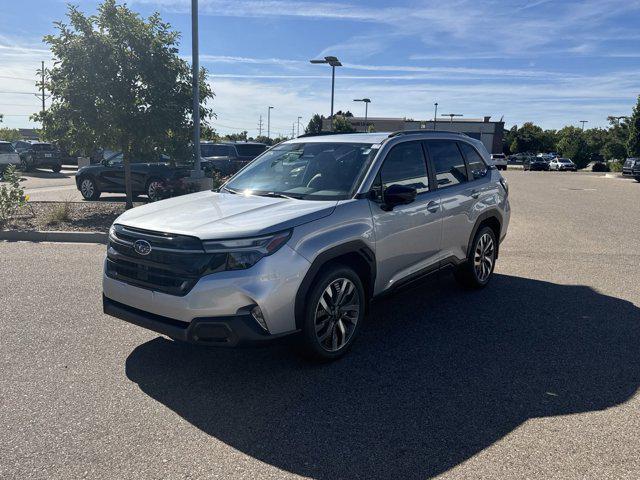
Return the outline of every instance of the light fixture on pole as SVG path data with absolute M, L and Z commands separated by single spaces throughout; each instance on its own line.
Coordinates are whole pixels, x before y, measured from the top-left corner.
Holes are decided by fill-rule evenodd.
M 589 123 L 589 121 L 587 120 L 581 120 L 578 122 L 582 124 L 582 131 L 584 131 L 585 123 Z
M 462 114 L 451 113 L 447 114 L 441 114 L 442 117 L 450 117 L 450 123 L 452 123 L 454 117 L 461 117 L 465 116 Z
M 437 114 L 438 106 L 438 102 L 435 102 L 434 104 L 435 108 L 434 115 L 434 128 L 432 129 L 436 130 L 437 120 Z
M 194 130 L 193 137 L 194 159 L 194 170 L 192 174 L 193 178 L 201 178 L 204 176 L 201 167 L 200 134 L 200 110 L 199 87 L 199 54 L 198 50 L 199 46 L 198 37 L 198 0 L 191 0 L 191 7 L 192 33 L 192 79 L 193 101 L 193 120 Z
M 270 138 L 270 110 L 274 108 L 273 106 L 269 106 L 268 109 L 268 116 L 267 133 L 267 138 Z
M 315 64 L 329 64 L 332 68 L 332 74 L 331 97 L 331 103 L 330 126 L 330 130 L 333 130 L 333 123 L 334 101 L 335 79 L 335 67 L 343 66 L 336 56 L 325 56 L 324 59 L 314 59 L 310 60 L 310 63 Z
M 364 133 L 368 132 L 368 104 L 372 101 L 368 98 L 363 98 L 361 99 L 354 99 L 354 102 L 364 102 L 365 104 L 365 118 Z

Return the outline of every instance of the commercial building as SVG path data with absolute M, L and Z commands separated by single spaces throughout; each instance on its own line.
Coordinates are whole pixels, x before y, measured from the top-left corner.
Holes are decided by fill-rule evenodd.
M 379 132 L 407 130 L 432 130 L 449 131 L 463 133 L 475 139 L 482 141 L 489 153 L 502 153 L 502 146 L 504 131 L 504 120 L 492 121 L 489 115 L 482 118 L 454 118 L 452 121 L 448 119 L 436 120 L 415 120 L 403 118 L 375 117 L 368 117 L 365 125 L 365 117 L 344 117 L 358 132 L 366 131 L 366 125 L 374 131 Z M 324 118 L 323 123 L 323 130 L 330 130 L 329 119 Z

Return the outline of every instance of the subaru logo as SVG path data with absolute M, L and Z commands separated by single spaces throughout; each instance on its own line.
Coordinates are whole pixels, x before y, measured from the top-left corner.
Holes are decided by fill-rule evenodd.
M 139 239 L 141 240 L 136 240 L 133 245 L 134 251 L 140 255 L 147 255 L 151 252 L 152 248 L 150 244 L 145 240 L 143 240 Z

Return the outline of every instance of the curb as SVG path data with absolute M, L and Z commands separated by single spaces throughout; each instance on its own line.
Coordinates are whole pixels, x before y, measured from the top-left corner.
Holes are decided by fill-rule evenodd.
M 106 244 L 108 239 L 108 234 L 100 232 L 84 232 L 62 231 L 26 231 L 0 230 L 0 241 L 18 241 L 41 242 L 62 242 Z

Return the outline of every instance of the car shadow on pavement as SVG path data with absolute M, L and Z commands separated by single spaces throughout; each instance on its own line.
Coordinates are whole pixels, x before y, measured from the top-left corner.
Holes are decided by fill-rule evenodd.
M 33 169 L 26 172 L 22 171 L 20 172 L 21 178 L 25 179 L 29 177 L 36 178 L 56 179 L 69 178 L 75 175 L 64 172 L 54 172 L 50 170 L 45 170 Z
M 442 473 L 482 451 L 531 418 L 601 410 L 623 403 L 635 394 L 640 382 L 640 310 L 628 301 L 606 296 L 586 286 L 562 285 L 498 274 L 483 291 L 467 292 L 459 289 L 448 275 L 373 304 L 370 317 L 352 351 L 340 361 L 319 366 L 301 360 L 282 345 L 261 349 L 223 350 L 196 348 L 159 337 L 136 348 L 126 360 L 126 375 L 146 393 L 206 433 L 259 460 L 289 472 L 318 479 L 355 478 L 387 478 L 422 479 Z M 198 462 L 215 462 L 216 458 L 197 458 Z

